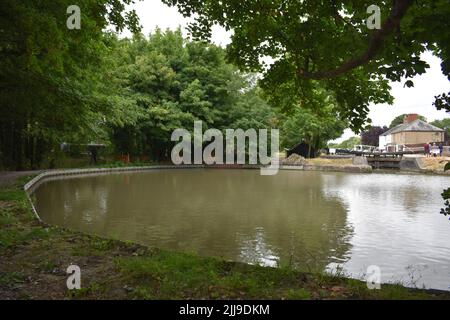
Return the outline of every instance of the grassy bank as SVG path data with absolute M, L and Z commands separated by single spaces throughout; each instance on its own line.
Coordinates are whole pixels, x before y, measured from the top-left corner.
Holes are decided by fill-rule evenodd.
M 32 212 L 22 187 L 27 179 L 24 178 L 14 184 L 2 187 L 0 191 L 0 299 L 7 299 L 401 299 L 450 299 L 450 293 L 443 293 L 408 289 L 398 285 L 383 285 L 381 290 L 368 290 L 364 282 L 321 274 L 308 274 L 288 269 L 267 268 L 223 261 L 218 259 L 200 257 L 193 255 L 153 249 L 130 243 L 100 238 L 45 225 L 38 222 Z M 81 290 L 69 291 L 66 286 L 66 269 L 71 263 L 81 267 Z

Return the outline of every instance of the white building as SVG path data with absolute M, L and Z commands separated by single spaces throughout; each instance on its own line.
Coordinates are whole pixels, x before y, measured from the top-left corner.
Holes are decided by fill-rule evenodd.
M 405 116 L 404 124 L 397 125 L 379 136 L 379 150 L 399 151 L 404 146 L 411 148 L 423 147 L 424 143 L 443 143 L 445 136 L 445 130 L 439 128 L 419 119 L 417 113 Z

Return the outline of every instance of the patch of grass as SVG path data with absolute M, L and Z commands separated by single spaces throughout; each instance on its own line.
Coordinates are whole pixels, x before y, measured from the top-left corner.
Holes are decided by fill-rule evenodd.
M 72 254 L 75 256 L 95 256 L 99 257 L 107 255 L 113 250 L 121 246 L 125 247 L 129 246 L 133 246 L 135 245 L 120 242 L 116 240 L 112 240 L 99 238 L 94 236 L 88 236 L 80 234 L 77 236 L 82 237 L 83 241 L 77 241 L 72 248 Z
M 424 291 L 414 291 L 400 285 L 384 285 L 382 290 L 378 290 L 380 291 L 376 293 L 379 299 L 398 300 L 406 299 L 411 300 L 421 300 L 430 298 Z
M 160 164 L 157 162 L 150 162 L 152 161 L 145 162 L 137 161 L 129 163 L 125 163 L 122 161 L 116 161 L 112 162 L 109 162 L 101 164 L 92 167 L 99 168 L 112 168 L 131 167 L 142 167 L 156 165 Z

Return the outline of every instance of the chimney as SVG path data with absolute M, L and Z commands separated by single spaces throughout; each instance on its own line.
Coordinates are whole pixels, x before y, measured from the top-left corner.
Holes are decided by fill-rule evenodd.
M 419 119 L 419 115 L 417 114 L 407 114 L 409 115 L 405 115 L 404 119 L 404 123 L 409 123 L 414 121 L 418 119 Z

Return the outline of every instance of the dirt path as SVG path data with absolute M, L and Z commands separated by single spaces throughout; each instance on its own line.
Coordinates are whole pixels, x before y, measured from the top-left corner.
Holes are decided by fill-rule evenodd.
M 0 187 L 6 186 L 11 184 L 15 182 L 18 178 L 25 176 L 36 174 L 43 172 L 43 170 L 35 170 L 33 171 L 0 171 Z

